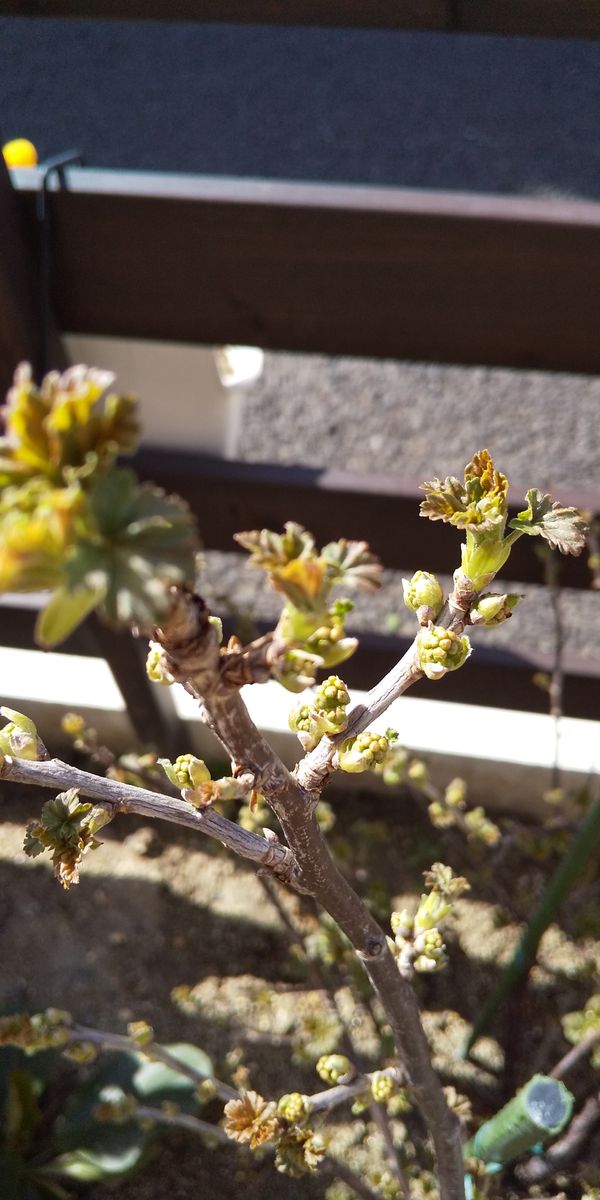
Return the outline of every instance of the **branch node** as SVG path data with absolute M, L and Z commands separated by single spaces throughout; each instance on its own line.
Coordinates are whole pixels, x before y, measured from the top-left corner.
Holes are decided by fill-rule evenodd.
M 387 947 L 386 939 L 383 933 L 370 937 L 366 944 L 364 950 L 356 950 L 358 956 L 362 961 L 367 962 L 380 958 L 385 951 Z

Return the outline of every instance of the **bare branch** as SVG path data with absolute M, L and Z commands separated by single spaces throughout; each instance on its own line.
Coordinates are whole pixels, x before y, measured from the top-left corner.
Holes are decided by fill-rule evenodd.
M 314 797 L 293 777 L 254 725 L 238 691 L 220 677 L 219 658 L 203 603 L 192 596 L 182 592 L 174 598 L 174 617 L 157 635 L 168 657 L 169 672 L 197 696 L 221 742 L 239 769 L 253 773 L 257 786 L 275 811 L 295 859 L 301 888 L 309 892 L 339 925 L 354 947 L 388 1016 L 408 1084 L 428 1126 L 435 1147 L 440 1188 L 440 1200 L 464 1200 L 464 1172 L 458 1120 L 449 1110 L 441 1085 L 432 1066 L 413 988 L 399 973 L 380 926 L 335 865 L 314 816 Z M 442 617 L 447 627 L 462 628 L 473 593 L 455 591 Z M 399 692 L 388 676 L 374 692 L 380 697 L 372 702 L 381 713 Z M 407 664 L 405 655 L 401 690 L 405 690 L 420 674 L 412 657 Z M 326 762 L 324 779 L 330 769 Z M 371 720 L 370 710 L 364 725 Z
M 561 1079 L 573 1069 L 583 1058 L 587 1057 L 600 1041 L 600 1029 L 592 1029 L 583 1037 L 581 1041 L 574 1046 L 563 1056 L 555 1066 L 550 1073 L 550 1077 Z
M 215 1086 L 215 1095 L 225 1102 L 238 1097 L 238 1092 L 229 1085 L 188 1065 L 159 1044 L 152 1042 L 140 1046 L 135 1040 L 127 1036 L 95 1029 L 79 1024 L 75 1024 L 69 1027 L 68 1043 L 79 1042 L 87 1042 L 107 1050 L 125 1051 L 141 1054 L 150 1059 L 161 1063 L 198 1085 L 209 1079 Z
M 336 766 L 335 756 L 338 746 L 346 739 L 363 731 L 388 709 L 391 704 L 424 676 L 417 661 L 416 636 L 411 645 L 396 665 L 369 691 L 366 704 L 356 705 L 350 712 L 347 726 L 343 733 L 331 738 L 323 737 L 317 746 L 301 762 L 295 771 L 301 785 L 309 791 L 320 791 Z M 475 599 L 475 592 L 465 586 L 465 580 L 460 580 L 435 623 L 460 634 L 464 629 L 469 608 Z
M 152 819 L 165 820 L 197 830 L 218 841 L 240 856 L 275 874 L 293 885 L 295 876 L 294 857 L 287 847 L 245 830 L 209 808 L 198 810 L 188 803 L 164 795 L 85 772 L 56 759 L 44 761 L 29 761 L 6 756 L 0 763 L 0 778 L 57 790 L 74 788 L 114 813 L 133 813 Z

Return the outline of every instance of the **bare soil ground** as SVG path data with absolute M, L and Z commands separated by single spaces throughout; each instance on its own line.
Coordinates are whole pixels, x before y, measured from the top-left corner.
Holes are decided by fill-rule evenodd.
M 46 863 L 26 859 L 21 850 L 24 825 L 39 810 L 40 795 L 4 787 L 0 841 L 1 949 L 0 1007 L 17 1005 L 32 1011 L 52 1005 L 67 1009 L 82 1023 L 123 1032 L 131 1019 L 145 1019 L 155 1028 L 157 1041 L 192 1041 L 209 1052 L 222 1078 L 235 1070 L 266 1097 L 289 1090 L 314 1091 L 321 1087 L 309 1061 L 289 1063 L 298 1035 L 293 1016 L 299 1005 L 307 1015 L 329 1003 L 301 977 L 286 928 L 255 875 L 189 832 L 123 817 L 106 830 L 105 845 L 85 860 L 80 886 L 65 894 L 54 881 Z M 600 917 L 594 876 L 585 879 L 544 939 L 530 987 L 505 1008 L 484 1046 L 484 1068 L 473 1068 L 459 1058 L 467 1027 L 517 942 L 519 919 L 529 912 L 556 857 L 544 851 L 544 837 L 539 838 L 535 856 L 521 852 L 517 828 L 510 830 L 503 851 L 482 853 L 466 846 L 457 835 L 435 832 L 417 806 L 399 793 L 390 792 L 389 800 L 371 797 L 335 798 L 338 820 L 331 836 L 341 850 L 353 844 L 359 884 L 370 878 L 397 903 L 421 891 L 421 871 L 440 858 L 471 878 L 474 891 L 460 903 L 449 939 L 450 967 L 443 974 L 418 980 L 437 1066 L 447 1081 L 470 1093 L 479 1112 L 485 1116 L 536 1070 L 548 1070 L 567 1048 L 559 1022 L 560 1013 L 581 1007 L 600 977 Z M 209 1152 L 189 1135 L 167 1136 L 159 1158 L 143 1174 L 116 1185 L 95 1185 L 89 1200 L 230 1200 L 243 1192 L 246 1200 L 324 1197 L 330 1182 L 320 1177 L 291 1181 L 233 1148 Z M 368 1067 L 377 1066 L 374 1032 L 342 975 L 336 983 L 338 1005 Z M 362 1122 L 345 1120 L 336 1133 L 340 1153 L 364 1173 L 378 1148 L 367 1138 Z M 195 984 L 196 1006 L 183 1014 L 170 1001 L 173 987 Z M 315 919 L 299 899 L 281 894 L 290 914 L 310 931 Z M 561 1186 L 576 1200 L 581 1162 L 574 1164 Z M 590 1165 L 600 1159 L 600 1143 L 586 1147 L 582 1160 Z M 508 1045 L 512 1053 L 502 1082 L 494 1077 Z M 524 1195 L 504 1184 L 503 1197 Z

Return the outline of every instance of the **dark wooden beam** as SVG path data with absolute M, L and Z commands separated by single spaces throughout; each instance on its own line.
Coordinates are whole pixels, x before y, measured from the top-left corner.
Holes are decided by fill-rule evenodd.
M 439 688 L 424 680 L 411 689 L 411 696 L 543 713 L 548 711 L 548 696 L 533 681 L 536 673 L 552 671 L 550 658 L 538 652 L 514 647 L 508 650 L 478 644 L 465 669 L 448 675 Z M 148 683 L 141 661 L 142 646 L 126 635 L 114 634 L 104 629 L 100 632 L 96 620 L 89 620 L 60 647 L 60 652 L 108 658 L 125 700 L 132 723 L 142 743 L 154 742 L 161 750 L 175 755 L 186 750 L 185 734 L 173 710 L 168 715 L 161 710 L 162 690 L 155 686 L 148 695 Z M 368 689 L 389 671 L 408 647 L 408 639 L 359 632 L 360 645 L 356 654 L 342 666 L 342 675 L 350 687 Z M 600 658 L 579 659 L 567 656 L 564 663 L 564 715 L 589 719 L 600 719 Z M 3 598 L 0 606 L 3 645 L 32 650 L 35 611 L 25 598 Z M 224 624 L 226 636 L 235 630 L 234 622 L 226 620 Z M 258 633 L 267 632 L 268 625 L 259 622 Z
M 184 497 L 196 515 L 207 549 L 234 550 L 233 533 L 252 528 L 281 528 L 286 520 L 295 519 L 311 530 L 320 545 L 342 536 L 368 541 L 386 567 L 407 571 L 420 568 L 451 575 L 459 562 L 461 534 L 439 522 L 430 522 L 419 517 L 419 481 L 379 475 L 362 476 L 331 470 L 226 461 L 210 457 L 147 448 L 140 453 L 134 463 L 142 477 Z M 543 566 L 534 551 L 539 539 L 524 537 L 517 542 L 502 577 L 526 583 L 544 583 Z M 591 577 L 585 556 L 561 558 L 560 580 L 563 587 L 590 588 Z M 600 509 L 600 495 L 561 488 L 557 499 L 597 513 Z M 511 489 L 511 516 L 522 508 L 526 487 Z
M 600 34 L 600 17 L 597 0 L 3 0 L 2 15 L 37 17 L 74 17 L 79 18 L 221 22 L 284 25 L 334 26 L 401 30 L 450 31 L 547 37 L 598 38 Z
M 591 203 L 324 185 L 292 184 L 74 169 L 69 172 L 69 188 L 52 195 L 54 306 L 63 330 L 207 344 L 234 342 L 284 350 L 600 373 L 600 289 L 600 203 Z M 31 220 L 37 171 L 16 172 L 23 208 Z

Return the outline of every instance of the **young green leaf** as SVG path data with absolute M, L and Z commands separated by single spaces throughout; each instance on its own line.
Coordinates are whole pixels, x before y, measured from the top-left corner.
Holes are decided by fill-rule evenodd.
M 584 547 L 588 529 L 587 523 L 581 512 L 574 508 L 561 506 L 558 502 L 554 502 L 549 494 L 543 494 L 536 488 L 527 491 L 527 507 L 508 523 L 516 531 L 534 536 L 540 535 L 552 546 L 564 554 L 578 555 Z

